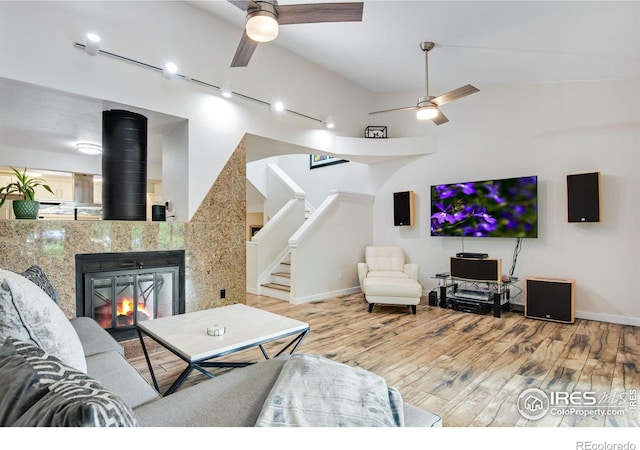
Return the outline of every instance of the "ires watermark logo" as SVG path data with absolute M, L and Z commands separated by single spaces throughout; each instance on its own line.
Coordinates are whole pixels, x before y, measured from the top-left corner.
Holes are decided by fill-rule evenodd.
M 599 393 L 591 391 L 564 392 L 560 391 L 547 393 L 537 388 L 529 388 L 520 394 L 517 401 L 517 409 L 523 417 L 529 420 L 538 420 L 549 414 L 556 416 L 623 416 L 628 415 L 630 419 L 637 419 L 638 411 L 637 390 L 608 393 Z

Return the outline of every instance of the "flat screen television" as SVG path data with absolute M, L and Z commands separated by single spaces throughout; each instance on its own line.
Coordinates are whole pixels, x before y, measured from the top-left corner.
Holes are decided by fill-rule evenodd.
M 493 237 L 537 238 L 538 221 L 537 210 L 537 176 L 522 177 L 435 185 L 431 187 L 431 236 Z

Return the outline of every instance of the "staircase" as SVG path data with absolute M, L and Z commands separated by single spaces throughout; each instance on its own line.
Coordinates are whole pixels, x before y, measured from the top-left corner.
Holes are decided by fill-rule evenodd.
M 288 301 L 290 300 L 291 280 L 291 265 L 290 252 L 279 263 L 275 271 L 270 274 L 269 280 L 265 283 L 261 284 L 261 290 L 263 295 Z

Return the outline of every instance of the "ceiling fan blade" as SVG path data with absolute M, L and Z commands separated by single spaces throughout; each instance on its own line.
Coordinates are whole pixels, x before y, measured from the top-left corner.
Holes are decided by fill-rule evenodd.
M 430 101 L 438 106 L 441 106 L 455 100 L 474 93 L 480 90 L 469 84 L 441 95 Z
M 445 123 L 449 121 L 447 117 L 439 110 L 438 111 L 438 115 L 433 119 L 432 120 L 435 125 L 440 125 Z
M 254 1 L 248 0 L 228 0 L 229 2 L 243 11 L 247 11 L 250 9 L 255 9 L 260 7 Z
M 248 64 L 259 42 L 254 41 L 247 36 L 246 31 L 243 34 L 231 64 L 231 67 L 246 67 Z
M 383 113 L 397 111 L 407 110 L 411 110 L 416 109 L 416 106 L 411 106 L 409 107 L 405 107 L 392 109 L 370 112 L 369 115 Z
M 363 9 L 363 3 L 320 3 L 316 4 L 281 5 L 277 6 L 278 18 L 279 25 L 307 23 L 336 22 L 358 22 L 362 21 Z

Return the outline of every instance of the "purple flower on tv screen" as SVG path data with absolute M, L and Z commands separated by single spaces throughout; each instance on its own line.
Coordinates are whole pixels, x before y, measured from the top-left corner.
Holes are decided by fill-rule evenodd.
M 431 187 L 431 236 L 490 236 L 513 237 L 537 237 L 537 176 L 484 181 L 437 185 Z

